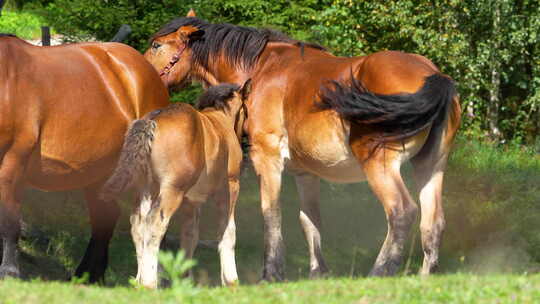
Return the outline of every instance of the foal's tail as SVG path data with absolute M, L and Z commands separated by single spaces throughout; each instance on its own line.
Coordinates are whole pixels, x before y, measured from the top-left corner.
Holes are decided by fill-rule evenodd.
M 151 180 L 152 170 L 150 166 L 150 158 L 152 145 L 156 123 L 154 120 L 146 119 L 140 119 L 133 122 L 126 134 L 120 157 L 116 168 L 112 175 L 107 181 L 103 187 L 100 195 L 101 199 L 108 201 L 112 200 L 120 194 L 132 186 L 137 180 L 142 179 L 146 181 Z
M 368 126 L 374 131 L 382 132 L 380 137 L 373 139 L 380 143 L 408 138 L 417 134 L 430 126 L 436 127 L 444 122 L 451 103 L 456 94 L 455 84 L 452 79 L 440 73 L 436 73 L 425 78 L 424 84 L 418 92 L 410 94 L 382 95 L 371 93 L 353 76 L 350 86 L 333 80 L 330 86 L 322 89 L 320 94 L 321 100 L 320 108 L 325 109 L 334 109 L 344 118 L 358 124 Z

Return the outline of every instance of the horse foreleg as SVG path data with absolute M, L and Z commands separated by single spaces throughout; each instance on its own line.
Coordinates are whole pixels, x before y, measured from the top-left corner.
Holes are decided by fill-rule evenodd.
M 145 287 L 154 288 L 158 287 L 158 256 L 160 244 L 167 229 L 171 217 L 177 209 L 182 203 L 184 193 L 169 185 L 166 189 L 161 189 L 161 193 L 157 201 L 153 202 L 150 193 L 143 193 L 141 204 L 135 208 L 130 218 L 132 237 L 136 247 L 138 264 L 138 271 L 136 279 L 138 283 Z
M 108 250 L 110 239 L 111 239 L 117 222 L 120 215 L 120 209 L 116 201 L 103 201 L 98 198 L 98 192 L 102 183 L 86 188 L 84 192 L 90 219 L 92 235 L 82 260 L 74 273 L 76 277 L 83 277 L 87 272 L 89 282 L 93 283 L 97 282 L 104 283 L 104 277 L 108 263 Z
M 328 270 L 322 254 L 321 245 L 321 237 L 320 233 L 321 225 L 321 220 L 319 204 L 320 190 L 320 178 L 310 174 L 295 175 L 295 179 L 300 199 L 300 213 L 299 217 L 308 245 L 310 257 L 310 278 L 316 278 L 328 272 Z
M 3 241 L 3 253 L 2 262 L 0 266 L 0 279 L 9 276 L 16 277 L 20 277 L 20 271 L 18 263 L 18 242 L 21 231 L 21 201 L 23 181 L 23 176 L 29 156 L 32 150 L 34 141 L 19 140 L 13 144 L 5 154 L 0 163 L 0 235 Z
M 371 276 L 385 276 L 394 275 L 397 271 L 402 261 L 403 251 L 411 226 L 416 218 L 418 208 L 416 204 L 412 199 L 404 183 L 400 174 L 399 159 L 390 155 L 392 151 L 381 151 L 364 163 L 364 169 L 369 185 L 382 204 L 386 214 L 388 225 L 386 238 L 376 260 L 375 264 L 370 273 Z M 389 154 L 388 159 L 384 155 Z
M 218 247 L 220 257 L 221 271 L 221 280 L 223 285 L 232 285 L 237 283 L 238 279 L 235 257 L 236 231 L 235 218 L 235 208 L 238 197 L 240 185 L 238 180 L 229 180 L 226 189 L 217 194 L 215 198 L 219 212 L 219 226 L 218 237 L 220 240 Z
M 256 172 L 259 177 L 261 200 L 261 207 L 264 220 L 264 261 L 262 279 L 268 281 L 280 281 L 284 279 L 284 253 L 285 249 L 281 229 L 281 212 L 279 200 L 283 166 L 283 159 L 280 154 L 279 147 L 279 141 L 272 137 L 269 140 L 263 141 L 255 136 L 251 146 L 250 155 Z

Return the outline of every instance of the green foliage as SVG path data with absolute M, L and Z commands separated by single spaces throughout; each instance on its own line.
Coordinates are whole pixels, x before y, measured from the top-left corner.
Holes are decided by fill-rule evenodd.
M 183 250 L 179 250 L 176 255 L 171 252 L 159 252 L 159 261 L 163 269 L 163 273 L 161 273 L 164 279 L 169 280 L 171 283 L 172 295 L 175 301 L 181 303 L 192 302 L 194 298 L 200 291 L 193 284 L 191 279 L 184 276 L 197 264 L 195 260 L 187 259 Z
M 467 114 L 464 118 L 464 128 L 469 135 L 484 137 L 484 133 L 489 131 L 490 119 L 486 119 L 492 91 L 501 101 L 498 107 L 498 118 L 496 122 L 507 139 L 532 142 L 540 130 L 540 47 L 540 4 L 536 1 L 487 0 L 475 1 L 438 0 L 434 1 L 409 0 L 405 1 L 367 1 L 335 0 L 321 14 L 315 15 L 318 25 L 314 26 L 315 38 L 332 48 L 338 54 L 344 55 L 367 54 L 380 50 L 391 49 L 421 54 L 435 62 L 443 71 L 457 80 L 463 106 Z M 500 86 L 493 82 L 493 72 L 500 78 Z M 498 5 L 500 21 L 497 25 L 496 9 Z
M 26 12 L 20 12 L 5 10 L 0 18 L 0 33 L 11 33 L 16 35 L 24 39 L 34 39 L 41 36 L 41 27 L 44 23 L 42 18 L 32 13 Z

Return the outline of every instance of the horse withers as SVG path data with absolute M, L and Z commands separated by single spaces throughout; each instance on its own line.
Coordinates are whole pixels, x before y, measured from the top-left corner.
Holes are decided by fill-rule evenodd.
M 114 169 L 123 141 L 123 135 L 132 121 L 155 109 L 165 107 L 169 99 L 167 91 L 153 67 L 135 50 L 127 45 L 116 43 L 86 43 L 49 47 L 34 46 L 12 35 L 0 35 L 0 236 L 3 240 L 3 256 L 0 268 L 0 278 L 7 276 L 20 276 L 18 261 L 18 242 L 20 231 L 22 192 L 28 186 L 47 191 L 60 191 L 76 189 L 83 189 L 89 213 L 92 230 L 92 236 L 82 260 L 75 272 L 76 277 L 88 272 L 90 282 L 103 281 L 108 259 L 108 245 L 120 212 L 116 202 L 104 202 L 97 197 L 98 190 Z
M 246 101 L 247 115 L 245 129 L 250 142 L 250 157 L 261 184 L 261 206 L 265 227 L 263 280 L 284 280 L 284 249 L 279 198 L 283 169 L 294 174 L 300 196 L 300 221 L 306 237 L 310 258 L 310 276 L 315 277 L 328 271 L 321 249 L 319 194 L 320 179 L 341 183 L 367 181 L 384 208 L 388 225 L 387 235 L 370 274 L 380 276 L 395 274 L 399 268 L 408 234 L 419 209 L 403 181 L 400 170 L 403 163 L 411 160 L 420 194 L 422 244 L 425 258 L 420 273 L 429 274 L 437 267 L 439 247 L 445 224 L 442 201 L 442 183 L 448 157 L 460 122 L 461 110 L 454 82 L 424 56 L 396 51 L 383 51 L 360 57 L 337 57 L 320 46 L 295 40 L 275 31 L 224 24 L 213 24 L 192 16 L 174 19 L 152 36 L 152 46 L 144 55 L 160 73 L 162 80 L 169 86 L 180 85 L 190 78 L 209 86 L 221 82 L 241 83 L 252 78 L 252 92 Z
M 167 229 L 171 217 L 178 208 L 181 220 L 181 248 L 185 251 L 188 258 L 192 257 L 198 241 L 198 212 L 200 205 L 212 197 L 219 209 L 218 247 L 221 263 L 221 280 L 224 285 L 230 285 L 238 282 L 234 250 L 236 239 L 234 211 L 239 191 L 239 179 L 242 154 L 240 141 L 244 117 L 243 102 L 249 92 L 249 79 L 242 87 L 232 84 L 223 84 L 209 88 L 199 99 L 198 104 L 199 111 L 184 103 L 175 104 L 163 109 L 152 112 L 143 118 L 134 122 L 126 134 L 125 141 L 117 168 L 103 188 L 102 196 L 103 200 L 110 200 L 131 186 L 135 186 L 141 199 L 140 203 L 134 210 L 131 216 L 131 230 L 137 253 L 138 269 L 136 281 L 144 287 L 156 288 L 158 284 L 158 253 L 160 243 Z

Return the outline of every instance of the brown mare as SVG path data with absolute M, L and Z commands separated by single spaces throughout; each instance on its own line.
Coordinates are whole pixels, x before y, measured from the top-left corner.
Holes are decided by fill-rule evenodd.
M 223 84 L 209 88 L 200 98 L 198 103 L 199 111 L 187 104 L 175 104 L 161 110 L 157 110 L 134 122 L 127 133 L 118 166 L 104 187 L 102 196 L 105 201 L 113 198 L 134 184 L 137 188 L 141 201 L 131 214 L 132 234 L 137 253 L 138 267 L 137 282 L 145 287 L 156 288 L 158 284 L 158 254 L 160 243 L 166 231 L 171 217 L 180 208 L 181 225 L 181 248 L 185 250 L 187 258 L 191 258 L 198 242 L 198 220 L 200 205 L 212 196 L 219 209 L 219 227 L 218 237 L 220 241 L 218 248 L 221 262 L 221 278 L 224 285 L 234 284 L 238 280 L 234 253 L 236 239 L 234 210 L 239 190 L 239 180 L 242 152 L 239 141 L 244 118 L 243 101 L 249 89 L 249 84 L 240 87 L 233 84 Z
M 222 82 L 241 83 L 252 78 L 252 91 L 246 102 L 247 118 L 244 127 L 250 141 L 250 156 L 260 181 L 262 210 L 265 230 L 263 280 L 280 280 L 284 278 L 284 248 L 281 229 L 281 214 L 279 200 L 282 172 L 286 168 L 295 175 L 301 203 L 300 220 L 309 246 L 311 275 L 316 276 L 327 271 L 321 251 L 319 201 L 320 178 L 339 183 L 352 183 L 366 180 L 384 207 L 388 223 L 386 238 L 370 275 L 393 275 L 398 270 L 409 230 L 417 215 L 417 205 L 407 190 L 400 173 L 400 166 L 410 159 L 420 192 L 422 242 L 424 258 L 421 274 L 429 274 L 437 265 L 441 234 L 445 226 L 441 196 L 443 176 L 451 146 L 460 122 L 461 109 L 453 81 L 427 59 L 419 55 L 393 51 L 378 52 L 367 56 L 347 58 L 334 56 L 319 46 L 296 41 L 280 33 L 226 24 L 214 24 L 189 16 L 176 19 L 162 27 L 153 37 L 152 46 L 144 55 L 158 70 L 168 67 L 161 75 L 164 82 L 170 86 L 181 84 L 191 78 L 208 86 Z
M 21 214 L 22 192 L 26 185 L 46 191 L 60 191 L 83 188 L 89 212 L 92 234 L 88 247 L 75 275 L 89 274 L 90 282 L 103 281 L 108 258 L 108 244 L 119 215 L 117 203 L 105 202 L 97 198 L 98 190 L 113 170 L 122 146 L 123 136 L 131 121 L 142 116 L 150 111 L 168 105 L 168 94 L 154 68 L 135 50 L 125 45 L 116 43 L 89 43 L 50 47 L 36 47 L 11 35 L 0 35 L 0 234 L 3 240 L 3 257 L 0 269 L 0 277 L 21 275 L 17 259 Z

